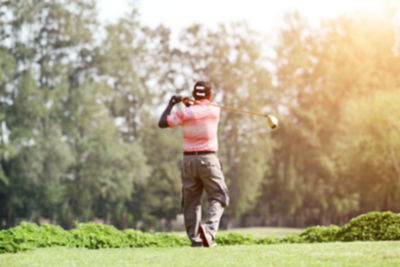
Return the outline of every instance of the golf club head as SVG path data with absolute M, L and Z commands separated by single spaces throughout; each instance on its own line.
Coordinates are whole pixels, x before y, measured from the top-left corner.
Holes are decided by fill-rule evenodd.
M 277 128 L 278 124 L 278 120 L 275 116 L 271 115 L 266 115 L 267 119 L 268 119 L 268 123 L 271 129 L 273 129 L 273 130 Z

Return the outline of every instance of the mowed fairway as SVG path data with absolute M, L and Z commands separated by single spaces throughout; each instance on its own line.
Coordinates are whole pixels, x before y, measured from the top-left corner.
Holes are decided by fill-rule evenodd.
M 400 266 L 400 241 L 395 242 L 359 242 L 337 243 L 302 244 L 257 245 L 247 246 L 221 246 L 213 249 L 203 248 L 142 248 L 120 249 L 105 249 L 97 250 L 66 248 L 46 248 L 13 254 L 0 254 L 0 266 L 113 266 L 117 267 L 126 266 L 386 266 Z

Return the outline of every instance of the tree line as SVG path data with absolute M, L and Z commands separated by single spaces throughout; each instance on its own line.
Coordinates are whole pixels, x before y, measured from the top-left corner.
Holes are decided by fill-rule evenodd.
M 74 227 L 74 222 L 101 219 L 120 228 L 134 227 L 143 229 L 169 230 L 171 221 L 180 213 L 180 167 L 182 138 L 180 129 L 158 130 L 158 116 L 173 93 L 190 94 L 194 82 L 201 79 L 210 80 L 215 88 L 215 101 L 224 105 L 275 114 L 280 120 L 279 128 L 272 132 L 268 129 L 266 120 L 222 110 L 219 128 L 220 156 L 232 201 L 223 218 L 223 227 L 259 225 L 302 226 L 320 224 L 344 224 L 350 217 L 373 210 L 387 210 L 399 212 L 400 172 L 400 68 L 398 40 L 399 26 L 394 23 L 394 12 L 387 12 L 386 16 L 353 14 L 323 21 L 320 26 L 312 26 L 298 13 L 288 14 L 271 57 L 265 50 L 265 38 L 244 23 L 221 24 L 214 30 L 197 24 L 187 28 L 181 33 L 178 46 L 173 44 L 170 29 L 161 25 L 153 29 L 141 23 L 138 11 L 133 9 L 114 23 L 100 24 L 95 1 L 87 0 L 2 1 L 0 12 L 0 226 L 9 228 L 22 220 L 37 221 L 43 217 L 66 228 Z

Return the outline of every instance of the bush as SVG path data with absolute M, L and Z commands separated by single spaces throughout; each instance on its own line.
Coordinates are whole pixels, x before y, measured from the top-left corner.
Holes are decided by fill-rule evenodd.
M 59 226 L 44 224 L 40 227 L 36 224 L 32 223 L 22 222 L 19 226 L 5 230 L 0 230 L 0 253 L 21 251 L 30 249 L 35 248 L 57 246 L 66 246 L 70 241 L 70 236 L 69 232 L 63 229 Z
M 121 231 L 112 226 L 99 224 L 89 223 L 78 224 L 76 229 L 67 231 L 58 226 L 45 224 L 40 226 L 34 223 L 23 222 L 19 226 L 5 230 L 0 230 L 0 253 L 15 252 L 36 248 L 45 247 L 61 246 L 78 247 L 94 249 L 107 248 L 146 247 L 177 247 L 190 245 L 190 240 L 186 237 L 169 233 L 147 233 L 131 229 Z M 392 212 L 371 212 L 355 218 L 345 225 L 341 227 L 335 225 L 310 227 L 306 229 L 299 235 L 292 235 L 282 238 L 273 237 L 255 238 L 251 235 L 244 235 L 239 233 L 217 234 L 215 241 L 220 245 L 240 245 L 263 244 L 294 243 L 329 242 L 340 241 L 361 241 L 400 240 L 400 215 Z
M 305 242 L 323 242 L 346 241 L 372 241 L 395 240 L 400 240 L 400 215 L 392 212 L 371 212 L 359 216 L 350 220 L 350 222 L 341 227 L 334 225 L 328 226 L 330 227 L 322 226 L 310 227 L 300 234 Z
M 72 241 L 67 245 L 74 247 L 81 247 L 94 249 L 105 248 L 115 248 L 138 247 L 175 247 L 188 245 L 190 244 L 189 240 L 185 237 L 173 234 L 163 233 L 145 233 L 137 230 L 129 229 L 121 231 L 112 226 L 108 225 L 89 223 L 79 224 L 77 228 L 70 231 L 72 235 Z
M 129 242 L 129 247 L 174 247 L 187 246 L 191 244 L 188 238 L 174 234 L 168 233 L 146 233 L 136 230 L 129 229 L 124 231 L 126 238 Z
M 126 237 L 122 232 L 118 230 L 113 226 L 100 224 L 90 223 L 86 223 L 82 224 L 79 224 L 76 229 L 71 230 L 70 232 L 72 236 L 71 242 L 67 245 L 74 247 L 83 247 L 92 249 L 107 248 L 111 248 L 128 247 Z
M 121 231 L 112 226 L 108 225 L 89 223 L 78 224 L 76 228 L 69 231 L 65 230 L 58 226 L 44 224 L 40 226 L 34 223 L 29 223 L 23 222 L 19 226 L 5 230 L 0 231 L 0 253 L 24 251 L 30 249 L 44 247 L 66 246 L 73 247 L 77 247 L 93 249 L 108 248 L 147 247 L 174 247 L 190 245 L 190 241 L 185 237 L 174 234 L 162 233 L 145 233 L 137 230 L 129 229 Z
M 254 244 L 263 245 L 275 244 L 284 243 L 284 239 L 276 237 L 265 237 L 263 238 L 258 238 L 254 239 Z M 292 243 L 294 242 L 289 242 Z
M 400 240 L 400 215 L 392 212 L 369 212 L 371 213 L 364 214 L 350 220 L 350 222 L 343 226 L 337 234 L 336 239 L 340 241 L 367 241 L 390 240 Z
M 215 239 L 215 242 L 220 245 L 246 245 L 253 244 L 254 242 L 254 237 L 253 239 L 252 235 L 245 235 L 238 233 L 229 233 L 227 234 L 218 234 Z
M 330 225 L 332 226 L 320 226 L 310 227 L 303 231 L 300 235 L 300 236 L 304 242 L 311 242 L 309 243 L 318 242 L 330 242 L 337 241 L 336 234 L 340 231 L 340 227 L 335 225 Z

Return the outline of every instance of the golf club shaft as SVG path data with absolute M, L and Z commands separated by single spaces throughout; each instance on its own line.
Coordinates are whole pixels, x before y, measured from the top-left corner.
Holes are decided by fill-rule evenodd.
M 277 126 L 278 121 L 274 116 L 266 114 L 255 112 L 244 110 L 236 108 L 229 107 L 216 104 L 212 103 L 206 103 L 209 105 L 232 111 L 244 113 L 261 117 L 267 118 L 268 122 L 269 125 L 271 129 L 275 129 Z M 186 101 L 194 103 L 198 102 L 196 100 L 185 97 L 182 101 Z
M 261 113 L 249 111 L 236 108 L 229 107 L 220 105 L 213 103 L 210 103 L 212 102 L 206 104 L 217 107 L 228 110 L 244 113 L 253 115 L 263 117 L 267 117 L 268 115 Z M 189 99 L 189 102 L 191 102 L 195 103 L 196 101 L 197 100 Z

